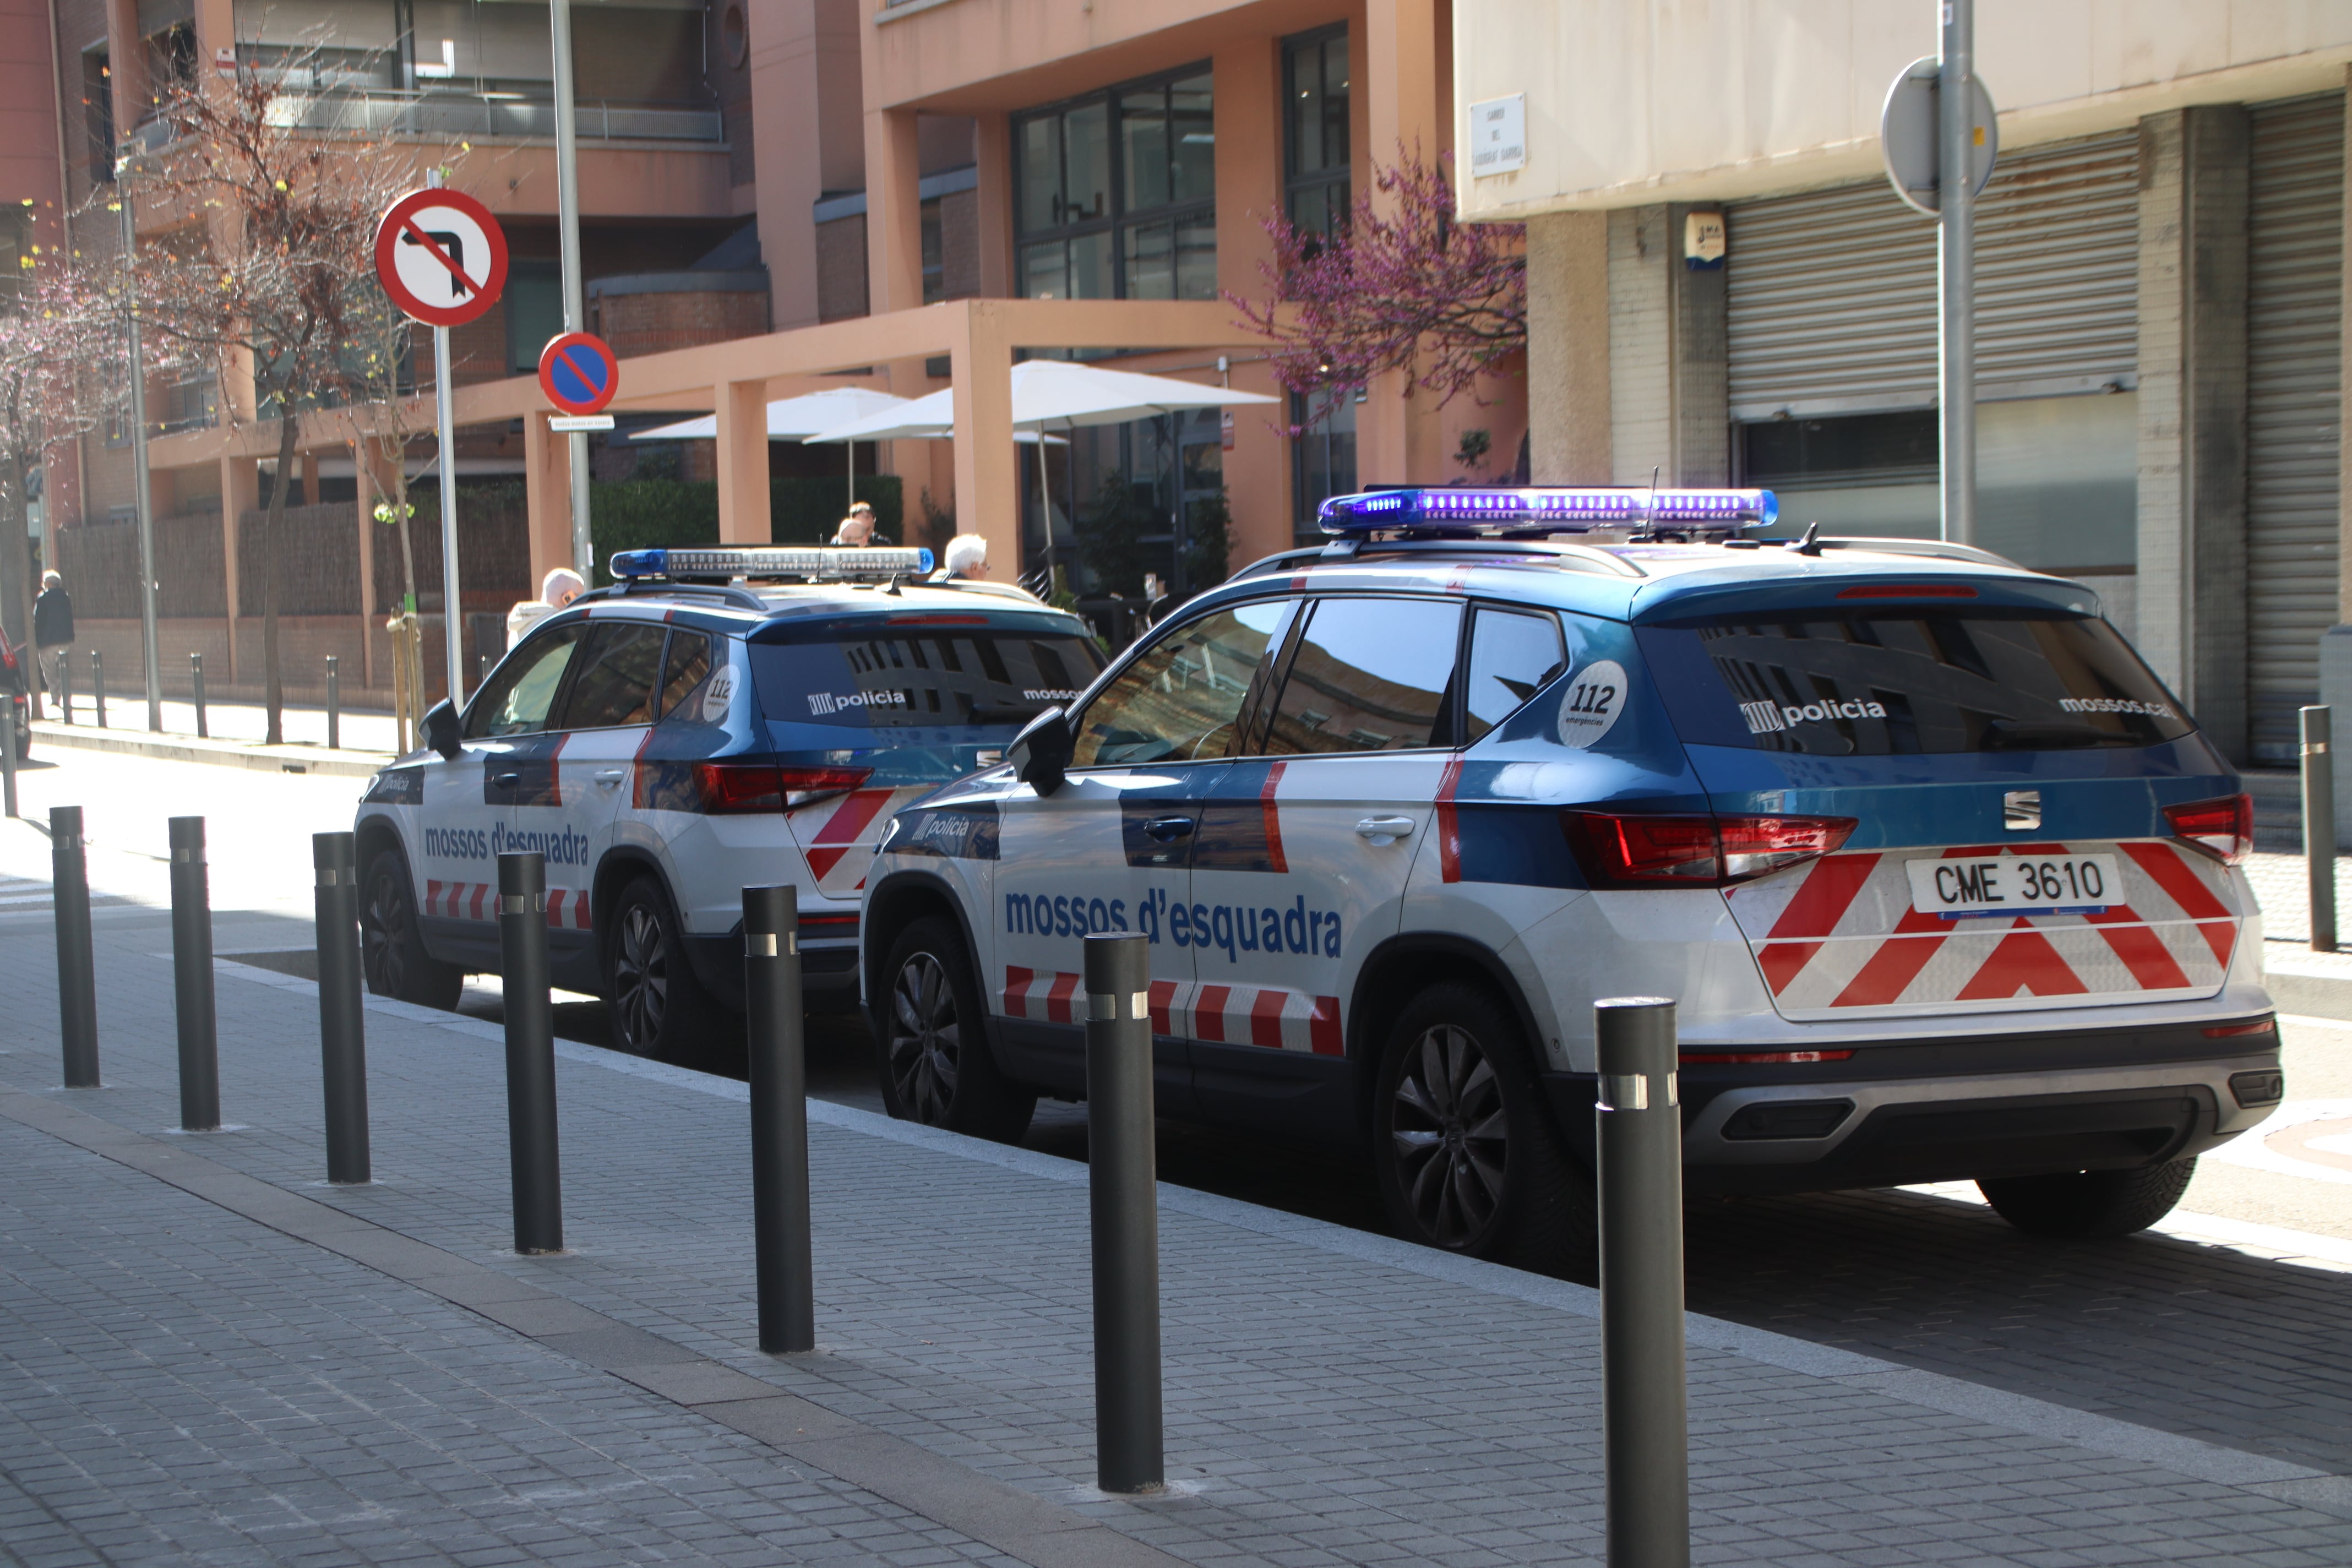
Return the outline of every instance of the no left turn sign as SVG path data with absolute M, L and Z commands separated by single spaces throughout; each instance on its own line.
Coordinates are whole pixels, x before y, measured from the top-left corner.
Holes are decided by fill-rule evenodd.
M 427 189 L 411 192 L 395 202 L 380 223 L 373 247 L 378 278 L 390 300 L 408 316 L 436 328 L 460 325 L 479 317 L 498 300 L 507 277 L 509 256 L 499 223 L 479 201 L 452 189 Z

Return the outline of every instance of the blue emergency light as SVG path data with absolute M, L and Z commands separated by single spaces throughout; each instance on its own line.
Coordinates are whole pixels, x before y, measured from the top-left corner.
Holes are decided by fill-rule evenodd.
M 619 552 L 611 558 L 610 572 L 614 580 L 667 579 L 671 580 L 796 579 L 816 581 L 877 580 L 929 574 L 935 567 L 932 551 L 918 547 L 799 547 L 684 548 L 673 547 Z
M 1778 518 L 1778 502 L 1772 490 L 1752 489 L 1549 489 L 1433 488 L 1385 490 L 1334 497 L 1321 503 L 1319 521 L 1323 532 L 1344 537 L 1383 531 L 1476 534 L 1535 529 L 1570 531 L 1625 528 L 1644 533 L 1659 531 L 1732 532 L 1749 526 L 1770 526 Z

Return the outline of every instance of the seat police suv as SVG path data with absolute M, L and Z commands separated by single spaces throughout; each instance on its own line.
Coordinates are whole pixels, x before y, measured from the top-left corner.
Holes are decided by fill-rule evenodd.
M 2150 1225 L 2176 1203 L 2200 1154 L 2260 1121 L 2283 1093 L 2275 1023 L 2259 968 L 2259 914 L 2242 872 L 2252 807 L 2231 768 L 2109 623 L 2090 590 L 1971 549 L 1899 540 L 1742 538 L 1777 510 L 1769 492 L 1380 491 L 1326 503 L 1327 547 L 1273 556 L 1185 605 L 1073 700 L 1032 722 L 1006 761 L 897 813 L 864 890 L 863 980 L 893 1113 L 998 1138 L 1017 1136 L 1039 1096 L 1083 1094 L 1081 941 L 1088 932 L 1138 932 L 1147 941 L 1160 1111 L 1289 1138 L 1365 1145 L 1399 1233 L 1438 1247 L 1574 1270 L 1591 1255 L 1596 1000 L 1641 994 L 1677 1000 L 1685 1162 L 1693 1191 L 1750 1194 L 1973 1178 L 2011 1224 L 2042 1235 L 2105 1237 Z
M 1090 684 L 1105 661 L 1082 622 L 1013 587 L 919 582 L 932 563 L 926 549 L 724 548 L 629 551 L 613 558 L 615 584 L 538 623 L 459 711 L 445 700 L 424 717 L 425 746 L 374 775 L 357 812 L 364 972 L 373 992 L 443 1008 L 456 1005 L 464 974 L 499 970 L 496 856 L 519 849 L 544 855 L 551 963 L 555 984 L 607 998 L 618 1043 L 644 1053 L 675 1052 L 741 1001 L 740 889 L 751 884 L 797 886 L 806 984 L 813 1002 L 854 1003 L 857 898 L 882 826 L 893 809 L 996 759 L 1026 720 Z

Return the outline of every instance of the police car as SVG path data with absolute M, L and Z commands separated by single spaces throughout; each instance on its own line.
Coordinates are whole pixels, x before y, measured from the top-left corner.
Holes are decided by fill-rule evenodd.
M 639 550 L 614 557 L 615 584 L 538 623 L 459 711 L 445 701 L 424 717 L 425 747 L 375 774 L 357 812 L 364 971 L 373 991 L 430 1005 L 454 1006 L 465 974 L 499 969 L 496 857 L 518 849 L 544 855 L 551 965 L 556 985 L 607 997 L 620 1044 L 656 1054 L 682 1047 L 741 999 L 740 888 L 766 882 L 799 887 L 805 983 L 814 1001 L 854 1002 L 857 896 L 881 828 L 893 809 L 996 759 L 1024 721 L 1090 684 L 1104 660 L 1081 621 L 1011 587 L 924 583 L 929 550 L 755 549 Z
M 2282 1095 L 2276 1028 L 2259 966 L 2259 914 L 2242 872 L 2252 814 L 2232 770 L 2111 626 L 2090 590 L 1972 549 L 1900 540 L 1743 538 L 1776 512 L 1769 492 L 1437 490 L 1365 493 L 1325 504 L 1327 547 L 1273 556 L 1188 604 L 1066 707 L 1039 716 L 999 765 L 899 811 L 886 832 L 864 891 L 863 979 L 893 1113 L 998 1138 L 1017 1136 L 1039 1095 L 1083 1095 L 1082 937 L 1127 931 L 1148 942 L 1160 1110 L 1279 1137 L 1369 1144 L 1387 1209 L 1402 1235 L 1460 1252 L 1573 1268 L 1590 1248 L 1596 999 L 1645 994 L 1678 1001 L 1686 1164 L 1693 1191 L 1754 1194 L 1972 1178 L 2011 1223 L 2041 1235 L 2111 1237 L 2151 1224 L 2177 1201 L 2198 1155 L 2257 1123 Z

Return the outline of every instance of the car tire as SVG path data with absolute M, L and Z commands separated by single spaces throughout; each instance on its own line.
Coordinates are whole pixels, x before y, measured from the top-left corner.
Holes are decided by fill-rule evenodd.
M 1980 1179 L 1977 1184 L 1990 1206 L 2015 1228 L 2031 1236 L 2063 1240 L 2116 1239 L 2146 1229 L 2174 1209 L 2194 1175 L 2197 1161 L 2191 1157 L 2133 1170 L 2084 1172 L 2026 1177 Z
M 398 848 L 385 848 L 372 858 L 361 891 L 361 936 L 363 975 L 372 994 L 440 1010 L 455 1010 L 462 992 L 465 973 L 457 966 L 431 958 L 424 944 L 412 879 L 404 855 Z
M 1380 1058 L 1371 1119 L 1372 1156 L 1382 1199 L 1396 1234 L 1425 1247 L 1587 1280 L 1597 1276 L 1597 1216 L 1593 1184 L 1571 1155 L 1545 1104 L 1518 1023 L 1487 991 L 1449 982 L 1415 995 L 1390 1029 Z
M 1037 1096 L 1005 1078 L 995 1062 L 986 1037 L 983 1004 L 961 936 L 951 921 L 935 916 L 913 922 L 894 942 L 884 967 L 875 1022 L 878 1079 L 889 1115 L 1002 1142 L 1018 1142 L 1031 1124 Z
M 608 917 L 597 921 L 606 931 L 602 952 L 604 996 L 610 1007 L 614 1044 L 617 1048 L 658 1058 L 673 1058 L 707 1045 L 720 1011 L 698 981 L 685 946 L 682 923 L 660 881 L 643 876 L 625 886 Z

